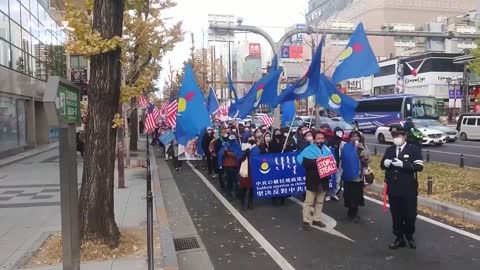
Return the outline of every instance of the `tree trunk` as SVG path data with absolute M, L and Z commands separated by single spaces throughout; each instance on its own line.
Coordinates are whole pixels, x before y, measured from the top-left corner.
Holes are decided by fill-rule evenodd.
M 125 128 L 120 126 L 117 130 L 117 136 L 118 154 L 117 159 L 118 181 L 118 188 L 125 188 L 125 162 L 124 158 L 125 148 L 124 134 Z M 119 112 L 122 116 L 123 114 L 122 105 L 120 103 L 119 108 Z
M 120 233 L 114 217 L 114 184 L 115 146 L 116 130 L 111 127 L 114 116 L 118 109 L 121 80 L 121 66 L 120 62 L 121 50 L 117 50 L 93 56 L 90 63 L 91 71 L 91 77 L 88 95 L 89 102 L 86 129 L 86 148 L 80 197 L 80 231 L 83 241 L 88 240 L 100 241 L 112 247 L 117 247 L 119 243 Z M 93 16 L 93 29 L 97 31 L 105 38 L 111 38 L 115 36 L 122 36 L 124 0 L 104 0 L 102 1 L 94 1 Z
M 130 150 L 135 151 L 137 151 L 138 135 L 138 129 L 139 131 L 138 124 L 138 118 L 137 99 L 138 98 L 135 97 L 131 98 L 131 108 L 134 108 L 130 114 L 130 123 L 129 128 L 130 126 Z

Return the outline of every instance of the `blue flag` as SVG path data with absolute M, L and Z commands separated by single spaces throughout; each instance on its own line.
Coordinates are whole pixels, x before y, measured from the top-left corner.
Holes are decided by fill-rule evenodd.
M 268 74 L 254 84 L 247 94 L 236 102 L 230 105 L 229 114 L 230 117 L 234 117 L 243 118 L 250 114 L 256 107 L 261 104 L 265 104 L 269 105 L 272 100 L 267 100 L 272 96 L 272 91 L 275 96 L 277 90 L 279 78 L 282 72 L 282 68 L 278 68 L 280 69 L 273 70 Z
M 201 90 L 197 85 L 194 77 L 192 68 L 190 64 L 186 65 L 183 81 L 179 91 L 178 105 L 176 121 L 176 138 L 179 144 L 186 145 L 188 141 L 197 136 L 202 130 L 210 125 L 210 117 L 204 102 L 204 97 Z
M 319 83 L 322 51 L 323 41 L 321 41 L 312 59 L 313 59 L 307 71 L 303 77 L 299 79 L 289 86 L 284 90 L 282 92 L 275 101 L 273 105 L 277 105 L 287 101 L 290 101 L 299 99 L 303 99 L 313 95 L 319 90 Z
M 231 74 L 227 74 L 230 98 L 233 101 L 238 102 L 238 96 L 233 84 L 231 77 Z
M 215 95 L 214 91 L 212 87 L 210 87 L 208 96 L 207 101 L 207 107 L 209 115 L 213 115 L 219 108 L 218 100 L 217 99 Z
M 340 56 L 336 69 L 332 77 L 332 82 L 336 84 L 347 79 L 356 78 L 373 75 L 379 72 L 379 66 L 376 58 L 372 50 L 368 40 L 362 23 L 360 23 L 351 37 L 345 49 Z
M 277 82 L 277 85 L 268 89 L 264 89 L 261 99 L 260 104 L 266 105 L 273 109 L 279 104 L 274 103 L 278 97 L 278 80 L 279 78 L 278 77 L 275 81 Z M 277 55 L 274 55 L 274 56 L 271 63 L 270 74 L 278 72 L 280 72 L 279 77 L 284 70 L 278 66 L 278 62 Z
M 333 83 L 323 74 L 321 74 L 320 83 L 320 87 L 321 91 L 318 92 L 316 96 L 316 103 L 321 106 L 334 111 L 341 115 L 345 121 L 350 122 L 352 121 L 355 114 L 355 110 L 358 104 L 357 101 L 339 91 Z
M 293 121 L 296 113 L 296 110 L 295 101 L 288 101 L 281 104 L 281 109 L 282 113 L 281 120 L 281 126 L 286 126 Z

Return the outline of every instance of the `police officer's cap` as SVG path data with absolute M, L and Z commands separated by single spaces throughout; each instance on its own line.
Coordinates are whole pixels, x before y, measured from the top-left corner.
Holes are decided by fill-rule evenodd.
M 404 127 L 400 124 L 391 124 L 389 130 L 390 131 L 393 137 L 400 135 L 407 135 L 407 134 L 403 128 Z

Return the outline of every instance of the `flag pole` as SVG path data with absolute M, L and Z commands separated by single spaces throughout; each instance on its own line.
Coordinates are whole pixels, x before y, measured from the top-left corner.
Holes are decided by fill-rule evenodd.
M 286 145 L 288 141 L 289 136 L 290 136 L 294 121 L 296 118 L 297 112 L 296 110 L 293 118 L 290 124 L 289 130 L 282 149 L 282 153 L 283 153 L 286 147 Z
M 311 108 L 312 113 L 310 115 L 310 111 L 309 114 L 309 119 L 310 117 L 309 124 L 309 129 L 311 129 L 311 127 L 313 116 L 313 112 L 315 111 L 315 107 L 313 108 Z M 307 104 L 308 102 L 308 97 L 307 99 Z

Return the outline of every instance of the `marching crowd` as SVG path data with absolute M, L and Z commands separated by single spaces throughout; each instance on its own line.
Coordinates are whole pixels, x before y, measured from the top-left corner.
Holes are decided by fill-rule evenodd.
M 327 137 L 325 125 L 316 130 L 306 125 L 299 127 L 295 134 L 289 134 L 289 129 L 271 129 L 266 126 L 244 125 L 232 123 L 229 125 L 225 124 L 216 130 L 210 127 L 206 129 L 198 144 L 203 153 L 209 175 L 218 179 L 218 183 L 226 198 L 232 201 L 236 198 L 240 202 L 241 210 L 254 209 L 254 185 L 251 172 L 252 168 L 250 160 L 252 156 L 272 153 L 293 152 L 298 153 L 297 160 L 304 168 L 306 179 L 303 210 L 303 230 L 311 231 L 311 226 L 326 227 L 321 218 L 324 201 L 337 201 L 343 186 L 343 201 L 349 219 L 356 224 L 360 222 L 359 207 L 364 206 L 363 187 L 373 183 L 375 177 L 369 167 L 370 153 L 365 143 L 363 134 L 357 130 L 346 132 L 339 127 L 335 128 L 333 136 Z M 385 176 L 392 213 L 393 229 L 396 239 L 389 247 L 393 249 L 406 246 L 407 241 L 410 248 L 415 248 L 414 236 L 418 187 L 416 173 L 424 168 L 421 153 L 415 146 L 406 143 L 406 131 L 394 127 L 391 131 L 394 138 L 394 145 L 386 150 L 381 166 L 386 171 Z M 317 169 L 317 159 L 333 155 L 336 165 L 336 173 L 321 178 Z M 162 146 L 167 156 L 172 157 L 176 171 L 181 170 L 182 161 L 178 159 L 178 144 L 175 140 L 168 146 Z M 286 196 L 272 198 L 272 204 L 278 206 L 285 205 Z M 166 131 L 167 127 L 159 129 L 157 137 Z

